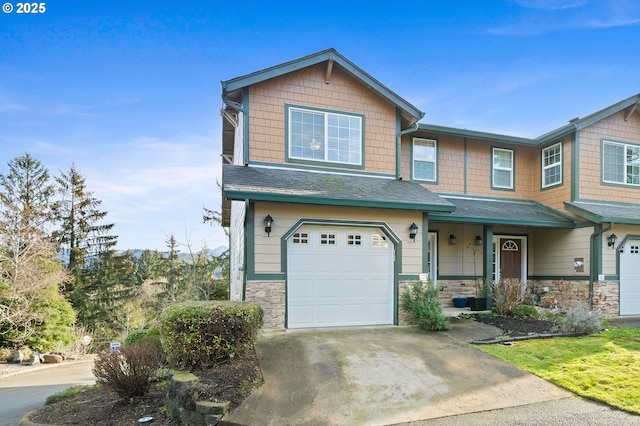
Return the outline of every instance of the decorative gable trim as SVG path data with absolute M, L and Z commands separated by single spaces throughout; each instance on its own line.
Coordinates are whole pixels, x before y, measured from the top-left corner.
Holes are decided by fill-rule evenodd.
M 333 68 L 339 66 L 361 82 L 375 91 L 389 102 L 395 105 L 411 117 L 409 126 L 423 118 L 424 113 L 381 83 L 334 49 L 330 48 L 307 56 L 243 76 L 221 82 L 223 91 L 223 99 L 230 92 L 305 68 L 324 62 L 328 63 L 325 83 L 329 84 Z

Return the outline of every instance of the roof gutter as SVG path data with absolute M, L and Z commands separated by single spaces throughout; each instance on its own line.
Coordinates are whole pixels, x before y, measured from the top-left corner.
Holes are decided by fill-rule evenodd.
M 222 81 L 221 83 L 222 87 L 222 91 L 221 96 L 223 103 L 227 106 L 237 111 L 238 111 L 242 112 L 246 114 L 246 110 L 244 109 L 243 105 L 239 104 L 228 99 L 227 96 L 228 93 L 226 87 L 226 82 Z

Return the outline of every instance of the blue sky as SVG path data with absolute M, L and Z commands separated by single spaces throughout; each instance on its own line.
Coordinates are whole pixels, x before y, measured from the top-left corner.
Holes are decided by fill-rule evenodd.
M 119 238 L 119 248 L 164 249 L 169 234 L 198 250 L 205 243 L 210 249 L 226 243 L 222 230 L 202 224 L 202 207 L 220 209 L 220 196 L 216 183 L 220 178 L 221 117 L 220 82 L 332 47 L 427 114 L 422 122 L 532 138 L 640 92 L 640 1 L 531 0 L 505 1 L 220 1 L 44 1 L 46 10 L 43 14 L 16 14 L 17 1 L 11 14 L 0 13 L 0 173 L 6 173 L 8 160 L 29 151 L 55 175 L 75 164 L 102 205 Z

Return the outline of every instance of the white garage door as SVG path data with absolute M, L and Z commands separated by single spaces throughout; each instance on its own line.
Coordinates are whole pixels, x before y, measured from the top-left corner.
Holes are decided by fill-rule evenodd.
M 640 315 L 640 240 L 628 240 L 621 251 L 620 256 L 620 315 Z
M 393 303 L 394 299 L 393 284 L 393 267 L 394 249 L 393 244 L 379 229 L 347 227 L 306 226 L 294 233 L 288 240 L 287 271 L 287 322 L 289 328 L 294 328 L 393 324 Z

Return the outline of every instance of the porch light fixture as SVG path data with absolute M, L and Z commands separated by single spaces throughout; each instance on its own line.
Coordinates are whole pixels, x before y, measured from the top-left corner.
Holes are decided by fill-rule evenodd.
M 419 229 L 417 225 L 414 223 L 412 223 L 409 227 L 410 234 L 409 235 L 411 239 L 415 242 L 416 237 L 418 229 Z
M 615 250 L 615 245 L 617 238 L 617 236 L 613 233 L 607 237 L 607 242 L 608 246 L 614 248 Z
M 451 245 L 455 245 L 456 243 L 456 238 L 454 234 L 452 232 L 449 236 L 449 242 Z
M 482 237 L 480 235 L 476 235 L 475 240 L 475 245 L 479 245 L 478 246 L 482 245 L 483 241 Z
M 264 219 L 265 227 L 265 231 L 267 234 L 267 236 L 269 236 L 272 229 L 273 219 L 270 215 L 267 215 Z

